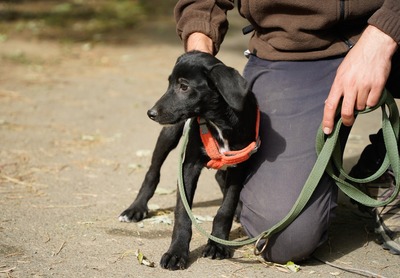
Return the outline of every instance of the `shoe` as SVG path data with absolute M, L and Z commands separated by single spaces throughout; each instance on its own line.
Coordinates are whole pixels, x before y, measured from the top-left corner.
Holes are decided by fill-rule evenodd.
M 356 203 L 361 212 L 370 214 L 373 218 L 375 222 L 375 232 L 379 237 L 379 241 L 382 245 L 383 248 L 389 251 L 393 254 L 400 255 L 400 194 L 395 200 L 386 206 L 373 208 L 374 207 L 367 207 L 353 200 L 352 203 Z M 386 151 L 384 146 L 382 133 L 381 130 L 378 134 L 370 136 L 371 144 L 364 149 L 357 164 L 350 170 L 350 176 L 357 178 L 365 178 L 370 176 L 378 170 L 385 156 Z M 393 172 L 389 169 L 378 179 L 368 183 L 362 184 L 355 184 L 355 186 L 373 198 L 383 201 L 391 196 L 395 188 L 395 180 Z

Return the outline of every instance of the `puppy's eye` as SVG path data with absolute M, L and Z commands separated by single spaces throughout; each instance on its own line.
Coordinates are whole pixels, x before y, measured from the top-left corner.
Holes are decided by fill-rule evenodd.
M 185 84 L 180 84 L 180 90 L 183 91 L 187 91 L 189 87 Z

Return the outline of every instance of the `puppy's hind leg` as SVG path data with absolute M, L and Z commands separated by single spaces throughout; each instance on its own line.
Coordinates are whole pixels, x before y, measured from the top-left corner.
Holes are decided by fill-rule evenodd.
M 129 207 L 120 214 L 119 219 L 122 222 L 136 222 L 140 221 L 146 217 L 148 213 L 148 202 L 154 194 L 160 179 L 160 170 L 165 160 L 169 154 L 177 145 L 181 137 L 184 125 L 184 122 L 169 126 L 163 127 L 159 135 L 151 160 L 151 164 L 135 200 Z

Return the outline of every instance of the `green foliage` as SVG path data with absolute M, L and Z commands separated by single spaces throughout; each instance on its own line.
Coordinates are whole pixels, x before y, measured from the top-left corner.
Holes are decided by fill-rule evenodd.
M 14 34 L 22 34 L 35 37 L 44 38 L 58 38 L 66 40 L 77 41 L 106 40 L 112 38 L 116 38 L 119 34 L 119 39 L 124 38 L 126 33 L 132 37 L 133 29 L 150 20 L 154 20 L 157 17 L 172 17 L 173 12 L 173 8 L 176 2 L 171 0 L 71 0 L 67 1 L 55 0 L 21 1 L 9 1 L 3 2 L 0 15 L 4 20 L 0 21 L 0 33 L 10 37 Z
M 87 24 L 88 29 L 95 27 L 94 29 L 105 30 L 109 30 L 119 28 L 127 28 L 135 26 L 138 23 L 146 18 L 144 10 L 138 1 L 126 0 L 121 0 L 117 1 L 93 1 L 97 4 L 90 4 L 91 1 L 76 1 L 60 3 L 55 5 L 43 17 L 47 24 L 65 27 L 78 22 Z
M 177 1 L 178 0 L 139 0 L 140 5 L 142 6 L 146 14 L 151 17 L 156 16 L 172 16 L 174 7 Z

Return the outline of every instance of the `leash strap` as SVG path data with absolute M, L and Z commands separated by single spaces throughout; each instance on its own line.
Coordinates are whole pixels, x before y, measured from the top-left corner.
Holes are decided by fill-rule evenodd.
M 341 119 L 338 120 L 332 133 L 328 136 L 324 135 L 321 128 L 318 131 L 316 140 L 317 160 L 312 169 L 298 198 L 289 213 L 280 221 L 273 226 L 256 237 L 243 240 L 230 241 L 221 239 L 209 234 L 197 222 L 188 203 L 185 193 L 183 177 L 183 162 L 185 158 L 185 151 L 189 139 L 190 121 L 188 127 L 184 132 L 182 150 L 179 162 L 178 181 L 178 187 L 181 199 L 188 215 L 194 225 L 201 234 L 218 243 L 229 246 L 241 246 L 253 243 L 255 242 L 255 254 L 258 255 L 265 249 L 270 236 L 284 229 L 297 217 L 306 205 L 324 173 L 328 173 L 336 182 L 340 189 L 351 198 L 367 206 L 381 206 L 389 203 L 399 194 L 400 168 L 400 160 L 397 145 L 400 127 L 399 122 L 399 114 L 397 106 L 392 96 L 384 89 L 378 106 L 359 112 L 359 114 L 371 112 L 377 108 L 382 106 L 382 126 L 385 142 L 385 146 L 387 150 L 385 159 L 380 169 L 373 175 L 365 179 L 356 179 L 349 176 L 345 173 L 341 164 L 342 158 L 341 150 L 338 142 L 340 127 L 343 125 Z M 354 182 L 363 183 L 376 179 L 388 169 L 389 165 L 392 166 L 395 176 L 396 182 L 395 189 L 391 197 L 384 201 L 377 201 L 354 187 L 336 174 L 337 171 L 345 178 Z M 257 248 L 258 244 L 261 240 L 265 240 L 260 252 Z M 386 105 L 390 113 L 387 116 Z
M 378 207 L 386 205 L 390 203 L 396 198 L 399 193 L 400 185 L 400 162 L 398 146 L 399 132 L 399 112 L 395 101 L 391 94 L 385 89 L 378 105 L 358 112 L 358 114 L 364 114 L 372 111 L 380 107 L 382 111 L 382 129 L 386 151 L 385 158 L 377 172 L 366 178 L 358 179 L 350 176 L 343 170 L 341 148 L 339 142 L 336 143 L 331 160 L 327 166 L 326 171 L 335 181 L 338 186 L 347 196 L 360 203 L 366 206 L 373 207 Z M 380 201 L 372 198 L 348 182 L 349 181 L 361 184 L 367 183 L 377 179 L 385 173 L 391 166 L 395 179 L 395 187 L 390 197 L 384 201 Z M 316 149 L 318 155 L 324 144 L 324 135 L 320 129 L 316 141 Z M 342 124 L 342 120 L 339 119 L 335 129 L 338 134 Z

